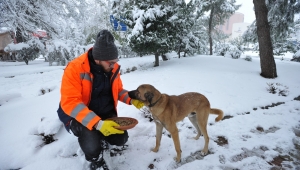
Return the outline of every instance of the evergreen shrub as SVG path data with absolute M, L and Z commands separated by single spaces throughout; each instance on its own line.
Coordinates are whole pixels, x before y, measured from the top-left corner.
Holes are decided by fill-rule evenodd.
M 291 61 L 300 62 L 300 50 L 299 50 L 293 55 L 293 59 L 291 59 Z

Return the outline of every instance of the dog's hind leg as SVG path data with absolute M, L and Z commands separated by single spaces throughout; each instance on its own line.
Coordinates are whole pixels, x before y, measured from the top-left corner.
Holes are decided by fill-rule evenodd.
M 194 137 L 194 139 L 198 140 L 201 135 L 201 131 L 198 125 L 196 117 L 196 113 L 194 112 L 193 112 L 189 114 L 188 117 L 191 122 L 196 129 L 197 131 L 197 135 L 198 136 Z
M 204 137 L 205 143 L 204 147 L 201 153 L 203 154 L 201 155 L 206 155 L 208 152 L 209 137 L 207 131 L 207 126 L 208 114 L 209 116 L 208 110 L 206 114 L 202 112 L 201 115 L 205 115 L 203 116 L 197 117 L 197 121 L 200 129 Z

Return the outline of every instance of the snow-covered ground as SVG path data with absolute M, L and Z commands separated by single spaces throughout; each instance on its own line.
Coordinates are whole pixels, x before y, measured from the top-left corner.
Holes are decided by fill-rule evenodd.
M 117 170 L 137 170 L 150 169 L 163 170 L 167 169 L 190 170 L 198 170 L 261 169 L 265 170 L 279 165 L 287 169 L 300 169 L 299 153 L 300 143 L 300 101 L 294 99 L 300 95 L 300 63 L 289 62 L 290 54 L 283 57 L 276 57 L 278 79 L 267 79 L 260 76 L 260 63 L 257 53 L 247 52 L 239 59 L 234 59 L 218 56 L 211 56 L 201 55 L 190 57 L 178 58 L 172 53 L 167 56 L 171 59 L 167 61 L 160 61 L 160 67 L 153 67 L 154 56 L 149 56 L 133 58 L 121 58 L 119 63 L 122 67 L 122 77 L 124 88 L 131 90 L 135 89 L 141 84 L 152 84 L 163 93 L 174 95 L 193 91 L 202 93 L 209 99 L 212 107 L 222 109 L 225 114 L 225 120 L 214 123 L 215 115 L 210 115 L 208 123 L 208 133 L 210 137 L 209 154 L 203 158 L 198 152 L 205 146 L 203 136 L 198 140 L 191 139 L 197 134 L 189 120 L 185 119 L 178 123 L 182 154 L 182 161 L 178 165 L 173 159 L 176 154 L 173 142 L 168 132 L 164 131 L 160 149 L 156 154 L 150 151 L 155 144 L 155 124 L 145 117 L 144 112 L 138 110 L 133 106 L 126 105 L 120 102 L 118 106 L 119 116 L 126 116 L 136 118 L 139 122 L 136 127 L 128 131 L 130 137 L 127 143 L 128 147 L 121 154 L 111 155 L 109 150 L 105 152 L 105 159 L 110 169 Z M 0 153 L 0 170 L 14 169 L 31 170 L 79 170 L 88 169 L 88 165 L 80 148 L 76 137 L 66 132 L 58 118 L 56 112 L 60 98 L 60 85 L 64 66 L 50 66 L 42 60 L 34 60 L 27 65 L 23 62 L 0 62 Z M 53 136 L 54 142 L 44 145 L 42 133 L 45 136 Z M 272 84 L 277 89 L 275 94 L 267 92 Z M 247 55 L 253 57 L 251 62 L 243 59 Z M 137 67 L 137 71 L 130 71 L 133 67 Z

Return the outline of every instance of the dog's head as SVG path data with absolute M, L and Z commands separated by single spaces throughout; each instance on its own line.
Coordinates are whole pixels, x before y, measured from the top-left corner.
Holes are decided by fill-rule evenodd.
M 148 84 L 143 84 L 138 87 L 137 90 L 131 91 L 128 93 L 130 98 L 135 99 L 142 101 L 145 105 L 149 106 L 150 105 L 154 102 L 161 96 L 159 91 L 153 86 Z

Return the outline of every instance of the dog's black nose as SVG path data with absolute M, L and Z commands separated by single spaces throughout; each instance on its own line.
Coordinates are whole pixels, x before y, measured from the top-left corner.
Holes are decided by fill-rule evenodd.
M 136 93 L 137 95 L 137 90 L 132 90 L 134 91 L 129 91 L 128 94 L 131 99 L 137 99 Z

